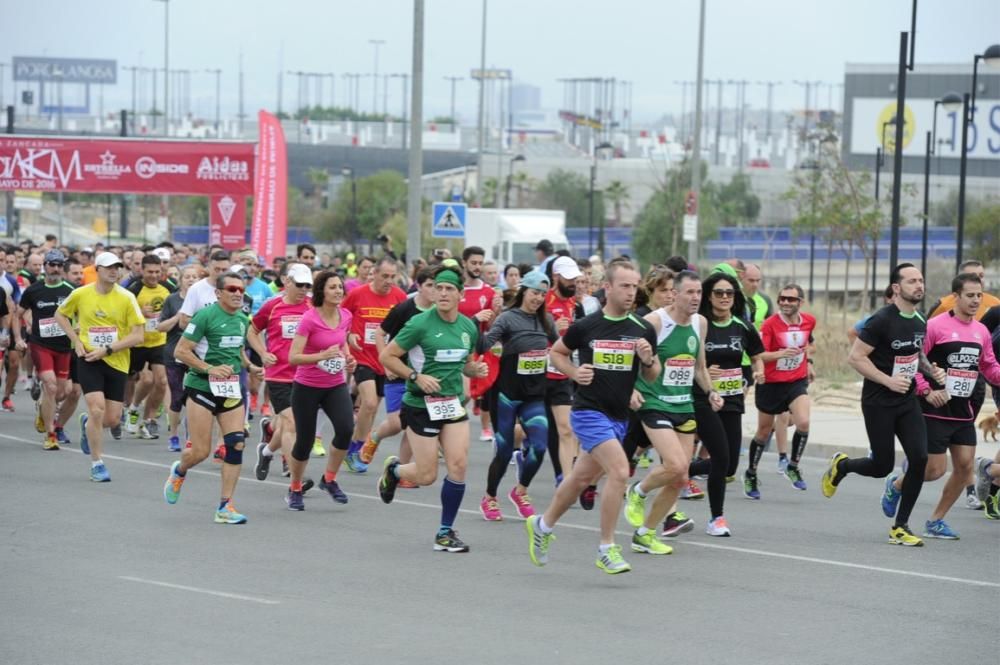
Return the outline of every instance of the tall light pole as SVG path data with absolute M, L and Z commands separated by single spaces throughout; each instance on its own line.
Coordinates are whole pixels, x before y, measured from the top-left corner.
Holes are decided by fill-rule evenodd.
M 510 160 L 508 176 L 507 175 L 504 208 L 510 208 L 509 202 L 511 185 L 514 166 L 515 162 L 522 162 L 526 159 L 524 155 L 518 154 Z
M 594 248 L 594 216 L 595 186 L 598 155 L 600 151 L 615 148 L 611 143 L 604 142 L 595 146 L 591 165 L 589 195 L 589 233 L 588 254 L 592 256 Z M 600 230 L 597 247 L 599 256 L 603 259 L 604 239 L 604 221 L 602 217 L 600 224 Z
M 164 103 L 164 136 L 169 136 L 169 37 L 169 6 L 170 0 L 153 0 L 164 4 Z M 155 67 L 154 69 L 154 78 L 155 76 Z
M 206 73 L 211 73 L 215 75 L 215 121 L 214 125 L 217 138 L 219 136 L 220 126 L 220 103 L 221 81 L 222 68 L 217 68 L 215 69 L 205 69 Z
M 407 122 L 408 118 L 407 106 L 408 102 L 408 87 L 410 75 L 407 73 L 389 74 L 390 78 L 402 78 L 402 103 L 401 126 L 401 146 L 403 150 L 407 150 L 407 143 L 408 139 L 407 134 L 408 126 Z
M 411 135 L 411 144 L 408 166 L 407 229 L 406 260 L 412 260 L 421 256 L 421 213 L 422 193 L 420 185 L 422 176 L 422 136 L 424 28 L 424 0 L 413 0 L 413 32 L 411 65 L 412 87 L 411 112 L 412 123 L 410 127 Z
M 487 0 L 482 0 L 482 9 L 481 48 L 480 59 L 477 140 L 477 175 L 476 188 L 478 201 L 481 205 L 483 199 L 483 187 L 482 168 L 484 145 L 485 90 L 486 82 L 485 76 L 486 66 L 487 11 Z
M 938 107 L 943 105 L 947 108 L 958 107 L 961 103 L 961 97 L 956 93 L 951 92 L 934 101 L 933 119 L 931 129 L 926 132 L 926 138 L 924 172 L 924 184 L 922 218 L 921 272 L 927 280 L 927 256 L 929 212 L 930 161 L 936 150 L 936 124 Z
M 701 184 L 701 163 L 700 159 L 702 119 L 702 109 L 704 48 L 706 0 L 701 0 L 699 14 L 698 49 L 695 89 L 695 102 L 694 135 L 692 146 L 691 169 L 691 191 L 695 204 L 692 214 L 697 215 L 698 198 Z M 689 241 L 688 250 L 688 261 L 697 265 L 699 245 L 697 238 L 698 229 L 696 224 L 694 240 Z
M 379 39 L 369 39 L 368 43 L 374 46 L 374 58 L 373 91 L 373 114 L 378 114 L 377 99 L 377 91 L 379 63 L 379 52 L 380 46 L 386 44 L 385 40 Z
M 871 291 L 871 308 L 875 309 L 877 298 L 877 276 L 878 254 L 878 242 L 880 234 L 879 221 L 881 217 L 880 200 L 880 170 L 884 166 L 885 150 L 885 133 L 886 127 L 895 125 L 897 119 L 891 118 L 882 123 L 880 134 L 880 144 L 877 148 L 876 155 L 875 187 L 874 191 L 876 206 L 878 214 L 875 219 L 875 228 L 873 234 L 873 245 Z M 895 265 L 890 263 L 890 270 Z
M 450 116 L 452 124 L 452 134 L 457 130 L 457 124 L 455 114 L 456 84 L 464 80 L 462 77 L 450 76 L 445 76 L 444 79 L 450 82 L 451 87 L 450 106 Z
M 341 171 L 344 178 L 349 178 L 351 185 L 351 217 L 348 226 L 349 243 L 353 252 L 355 248 L 357 231 L 356 184 L 355 174 L 352 166 L 346 164 Z
M 894 149 L 892 204 L 890 247 L 890 269 L 897 265 L 901 204 L 901 189 L 906 91 L 906 72 L 914 68 L 915 32 L 917 13 L 917 0 L 913 0 L 911 14 L 911 31 L 900 33 L 900 49 L 897 79 L 897 98 Z

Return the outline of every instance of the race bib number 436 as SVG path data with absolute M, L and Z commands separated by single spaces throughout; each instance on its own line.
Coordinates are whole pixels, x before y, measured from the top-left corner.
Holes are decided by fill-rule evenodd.
M 593 364 L 596 369 L 615 371 L 630 371 L 633 367 L 635 356 L 635 343 L 631 341 L 616 341 L 598 340 L 593 343 Z
M 92 327 L 88 329 L 88 337 L 89 345 L 93 348 L 101 347 L 113 344 L 118 340 L 118 331 L 116 327 L 111 326 L 109 327 Z

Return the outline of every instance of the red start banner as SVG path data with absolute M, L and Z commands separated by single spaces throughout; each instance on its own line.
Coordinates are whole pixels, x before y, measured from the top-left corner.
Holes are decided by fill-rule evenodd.
M 76 192 L 198 195 L 228 194 L 236 197 L 253 195 L 255 146 L 251 143 L 121 139 L 108 138 L 94 139 L 8 135 L 0 137 L 0 190 L 25 190 L 47 192 Z

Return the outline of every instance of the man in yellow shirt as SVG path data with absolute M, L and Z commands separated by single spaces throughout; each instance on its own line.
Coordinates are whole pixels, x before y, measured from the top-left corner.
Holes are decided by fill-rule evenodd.
M 144 341 L 144 319 L 134 295 L 117 284 L 123 264 L 117 256 L 109 252 L 101 252 L 95 261 L 98 281 L 74 290 L 55 312 L 55 319 L 69 338 L 76 357 L 78 377 L 87 406 L 87 413 L 80 414 L 81 436 L 81 450 L 91 456 L 91 481 L 108 483 L 110 476 L 101 457 L 103 428 L 119 423 L 130 361 L 130 348 Z M 75 331 L 71 318 L 76 321 L 80 332 Z
M 949 312 L 955 307 L 956 294 L 949 294 L 942 297 L 931 309 L 927 319 Z M 972 259 L 962 263 L 957 274 L 970 273 L 978 276 L 984 285 L 986 284 L 985 275 L 985 266 L 978 260 Z M 974 316 L 975 320 L 981 320 L 989 309 L 1000 304 L 1000 299 L 995 296 L 984 291 L 982 297 L 979 308 Z

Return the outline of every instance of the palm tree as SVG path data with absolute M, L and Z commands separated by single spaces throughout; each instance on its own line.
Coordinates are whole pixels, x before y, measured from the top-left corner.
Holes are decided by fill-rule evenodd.
M 306 175 L 313 188 L 313 195 L 316 199 L 321 201 L 325 204 L 326 191 L 330 180 L 330 174 L 326 169 L 311 167 L 306 170 Z
M 489 177 L 484 179 L 482 185 L 481 204 L 485 207 L 496 207 L 497 203 L 497 196 L 498 190 L 496 178 Z
M 618 227 L 622 226 L 622 209 L 629 207 L 630 194 L 627 186 L 619 180 L 613 180 L 603 189 L 603 196 L 612 203 L 614 212 L 614 226 Z
M 530 177 L 525 171 L 519 171 L 512 176 L 512 183 L 517 191 L 517 207 L 523 207 L 524 203 L 524 193 L 532 191 L 537 183 L 535 179 Z

